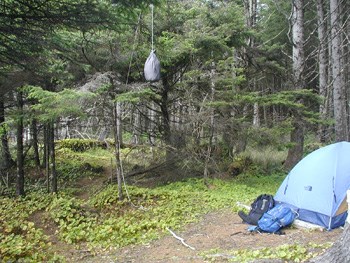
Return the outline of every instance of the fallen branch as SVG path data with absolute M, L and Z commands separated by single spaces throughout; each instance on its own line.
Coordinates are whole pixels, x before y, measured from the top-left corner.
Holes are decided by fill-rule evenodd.
M 176 235 L 173 231 L 168 228 L 166 228 L 176 239 L 180 240 L 183 245 L 193 250 L 195 250 L 195 248 L 185 243 L 184 239 Z

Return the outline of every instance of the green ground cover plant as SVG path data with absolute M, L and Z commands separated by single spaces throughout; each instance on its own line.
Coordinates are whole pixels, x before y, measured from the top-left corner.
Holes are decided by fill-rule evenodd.
M 316 248 L 323 250 L 329 248 L 331 245 L 331 243 L 319 244 L 309 243 L 305 245 L 295 244 L 288 244 L 283 245 L 273 248 L 265 248 L 252 250 L 250 249 L 245 249 L 230 251 L 225 251 L 211 250 L 203 253 L 203 257 L 209 260 L 213 260 L 215 263 L 215 255 L 221 254 L 226 256 L 228 262 L 238 262 L 242 263 L 246 262 L 250 262 L 254 260 L 263 259 L 267 260 L 270 259 L 278 259 L 283 260 L 286 262 L 304 262 L 309 259 L 317 255 L 312 251 Z
M 15 199 L 11 198 L 0 198 L 0 208 L 2 212 L 0 215 L 0 251 L 1 259 L 5 262 L 46 262 L 53 262 L 59 259 L 60 257 L 51 251 L 51 245 L 48 241 L 48 237 L 43 233 L 42 229 L 36 227 L 34 223 L 30 221 L 30 216 L 34 213 L 43 209 L 53 200 L 54 196 L 51 194 L 45 194 L 39 191 L 30 194 L 25 198 L 19 198 Z
M 189 223 L 198 221 L 206 213 L 222 209 L 229 209 L 236 213 L 243 208 L 238 203 L 250 204 L 261 193 L 274 194 L 284 178 L 284 173 L 272 172 L 267 175 L 258 169 L 247 169 L 242 173 L 228 179 L 212 179 L 192 178 L 188 174 L 188 179 L 150 188 L 130 185 L 123 189 L 125 198 L 119 201 L 117 185 L 104 184 L 96 192 L 88 191 L 96 185 L 83 185 L 88 196 L 84 198 L 78 197 L 78 192 L 70 184 L 74 184 L 87 177 L 92 178 L 106 177 L 106 171 L 112 167 L 113 152 L 109 149 L 103 149 L 99 147 L 88 147 L 83 151 L 75 151 L 69 148 L 61 147 L 57 152 L 57 164 L 62 190 L 57 194 L 49 194 L 44 191 L 45 186 L 33 188 L 25 198 L 16 198 L 0 197 L 0 211 L 7 211 L 0 214 L 0 252 L 1 258 L 8 261 L 39 262 L 66 262 L 64 256 L 58 254 L 50 241 L 53 237 L 72 247 L 87 247 L 94 255 L 109 249 L 119 248 L 132 244 L 142 244 L 147 243 L 168 233 L 167 229 L 179 230 Z M 277 258 L 298 262 L 311 257 L 312 244 L 305 246 L 295 245 L 283 246 L 273 249 L 227 251 L 235 261 L 243 262 L 256 258 Z M 149 155 L 158 154 L 142 148 L 141 150 L 124 148 L 122 153 L 130 167 L 134 165 L 133 161 L 145 155 L 145 165 L 152 161 Z M 50 233 L 44 229 L 48 225 L 55 230 Z M 203 257 L 210 258 L 209 253 Z M 36 221 L 38 217 L 41 222 Z
M 236 205 L 237 201 L 249 203 L 261 192 L 274 192 L 281 180 L 281 176 L 277 175 L 269 177 L 242 176 L 232 180 L 225 180 L 214 179 L 210 180 L 211 190 L 206 186 L 202 179 L 191 179 L 150 189 L 132 186 L 127 187 L 130 199 L 118 201 L 116 185 L 110 185 L 93 197 L 85 201 L 77 198 L 70 192 L 62 192 L 57 195 L 47 194 L 42 191 L 35 192 L 22 199 L 1 198 L 0 205 L 1 211 L 8 211 L 8 213 L 3 213 L 0 218 L 1 225 L 0 232 L 1 237 L 0 250 L 3 257 L 9 260 L 21 259 L 30 261 L 41 260 L 49 261 L 59 257 L 50 252 L 52 248 L 47 236 L 44 235 L 42 229 L 30 221 L 31 215 L 40 212 L 44 214 L 43 220 L 54 222 L 57 227 L 57 235 L 60 240 L 69 244 L 79 245 L 83 243 L 89 247 L 95 249 L 95 254 L 100 249 L 104 249 L 112 247 L 121 247 L 131 244 L 144 243 L 161 236 L 167 228 L 178 229 L 188 223 L 198 220 L 200 215 L 213 210 L 224 208 L 232 208 L 235 212 L 239 209 Z M 19 246 L 13 246 L 14 242 Z

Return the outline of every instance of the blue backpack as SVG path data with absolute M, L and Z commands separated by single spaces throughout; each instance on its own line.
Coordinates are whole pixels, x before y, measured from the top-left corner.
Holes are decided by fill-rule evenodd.
M 292 209 L 288 207 L 281 204 L 278 204 L 270 210 L 264 213 L 263 216 L 259 219 L 258 224 L 258 228 L 263 231 L 266 232 L 273 233 L 277 233 L 280 229 L 289 225 L 292 224 L 297 215 Z

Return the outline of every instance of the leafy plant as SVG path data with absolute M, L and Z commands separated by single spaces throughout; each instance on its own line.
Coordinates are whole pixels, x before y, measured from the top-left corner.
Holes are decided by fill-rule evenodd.
M 128 187 L 128 192 L 130 196 L 130 200 L 118 201 L 117 186 L 110 186 L 92 198 L 88 203 L 103 212 L 104 216 L 99 221 L 99 225 L 89 235 L 90 240 L 94 245 L 98 244 L 102 246 L 124 246 L 128 244 L 146 242 L 152 238 L 158 237 L 167 227 L 176 229 L 187 223 L 195 221 L 199 219 L 199 215 L 209 211 L 224 208 L 230 208 L 237 212 L 240 208 L 235 204 L 239 201 L 250 203 L 259 192 L 271 188 L 271 183 L 272 179 L 268 179 L 248 177 L 248 178 L 229 181 L 214 180 L 210 180 L 210 184 L 214 187 L 210 190 L 206 187 L 202 179 L 192 179 L 181 182 L 174 183 L 164 186 L 151 189 L 135 187 Z M 254 188 L 258 183 L 261 188 Z M 277 189 L 278 184 L 274 183 L 275 184 Z
M 110 159 L 112 158 L 112 154 L 109 151 L 101 149 L 91 149 L 84 152 L 75 152 L 67 148 L 62 148 L 57 151 L 57 166 L 56 168 L 59 175 L 60 180 L 64 181 L 75 180 L 80 177 L 89 176 L 98 176 L 102 174 L 106 166 L 110 165 Z
M 90 139 L 63 139 L 65 140 L 60 140 L 56 142 L 58 147 L 61 148 L 66 148 L 76 152 L 83 152 L 87 150 L 95 148 L 99 148 L 106 149 L 107 147 L 107 143 L 103 141 L 101 141 Z
M 273 248 L 263 248 L 254 250 L 248 249 L 244 249 L 232 251 L 225 251 L 225 255 L 229 255 L 229 262 L 249 262 L 260 259 L 280 259 L 286 262 L 304 262 L 311 258 L 316 256 L 319 252 L 315 252 L 315 249 L 323 250 L 322 249 L 330 248 L 331 244 L 330 243 L 322 244 L 321 245 L 312 243 L 309 243 L 305 245 L 295 244 L 289 244 L 283 245 Z M 202 253 L 204 258 L 211 259 L 213 254 L 212 250 Z M 219 251 L 215 251 L 216 253 Z
M 265 248 L 258 250 L 243 250 L 232 253 L 237 257 L 232 261 L 237 262 L 248 262 L 254 259 L 280 259 L 288 261 L 297 262 L 302 262 L 307 260 L 315 256 L 311 251 L 316 246 L 313 244 L 308 244 L 304 246 L 297 244 L 293 244 L 289 245 L 285 245 L 279 246 L 275 248 L 269 249 L 271 248 Z M 324 248 L 330 246 L 330 244 L 327 244 L 319 246 Z
M 273 193 L 284 177 L 277 175 L 258 177 L 259 176 L 241 174 L 234 179 L 225 181 L 217 179 L 210 179 L 206 181 L 211 187 L 207 187 L 202 179 L 191 179 L 162 186 L 151 189 L 133 186 L 127 186 L 128 194 L 127 198 L 121 201 L 118 198 L 118 190 L 116 185 L 110 185 L 86 201 L 77 199 L 67 192 L 62 191 L 59 195 L 46 194 L 42 192 L 33 193 L 24 199 L 0 199 L 0 209 L 10 212 L 0 216 L 1 227 L 0 232 L 5 243 L 0 245 L 9 260 L 29 258 L 28 251 L 34 246 L 38 247 L 31 255 L 43 260 L 44 254 L 48 254 L 47 258 L 57 257 L 54 253 L 50 252 L 51 246 L 41 229 L 36 227 L 29 219 L 31 214 L 41 211 L 45 214 L 44 218 L 46 222 L 51 221 L 57 225 L 57 235 L 64 243 L 77 245 L 84 244 L 96 253 L 101 249 L 127 246 L 125 245 L 144 243 L 161 236 L 169 228 L 176 230 L 188 223 L 199 220 L 200 215 L 218 209 L 227 208 L 237 211 L 241 208 L 236 205 L 238 201 L 249 204 L 260 192 Z M 23 244 L 17 252 L 10 249 L 7 244 Z
M 0 198 L 0 207 L 1 211 L 7 211 L 0 214 L 0 253 L 1 257 L 4 262 L 20 261 L 27 262 L 49 262 L 60 258 L 55 253 L 49 252 L 51 248 L 51 244 L 48 240 L 48 237 L 43 234 L 42 230 L 35 227 L 34 223 L 29 220 L 30 215 L 31 215 L 47 206 L 52 201 L 52 195 L 43 194 L 42 192 L 30 193 L 26 198 L 10 199 L 12 198 Z
M 95 218 L 90 215 L 81 207 L 81 203 L 76 199 L 63 196 L 54 199 L 50 205 L 47 209 L 55 223 L 57 223 L 60 230 L 59 233 L 60 237 L 69 244 L 75 243 L 88 240 L 88 234 L 96 223 Z

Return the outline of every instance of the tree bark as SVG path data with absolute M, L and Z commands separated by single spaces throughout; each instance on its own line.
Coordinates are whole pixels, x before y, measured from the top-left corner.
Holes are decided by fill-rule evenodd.
M 345 23 L 344 27 L 344 31 L 343 35 L 346 36 L 343 38 L 348 40 L 347 41 L 345 45 L 344 43 L 343 50 L 343 54 L 344 54 L 342 62 L 344 67 L 343 71 L 344 79 L 345 86 L 348 87 L 350 82 L 350 52 L 349 39 L 348 39 L 350 35 L 350 23 L 349 19 L 350 5 L 349 1 L 344 1 L 343 4 L 343 14 L 342 19 L 344 24 Z M 348 124 L 348 131 L 347 133 L 350 138 L 350 117 L 349 110 L 350 112 L 349 104 L 348 102 L 347 105 L 347 109 L 348 115 L 347 113 L 348 119 L 347 118 Z M 350 95 L 348 91 L 347 94 L 347 103 L 350 99 Z
M 207 185 L 209 177 L 209 165 L 212 154 L 214 136 L 215 128 L 215 111 L 216 110 L 212 109 L 209 111 L 210 117 L 210 121 L 208 129 L 209 130 L 208 139 L 208 145 L 206 154 L 205 158 L 204 169 L 204 181 Z M 215 82 L 213 81 L 215 73 L 215 64 L 216 63 L 212 62 L 212 67 L 210 71 L 210 77 L 211 81 L 210 85 L 211 89 L 210 94 L 210 102 L 214 102 L 215 90 Z
M 176 144 L 173 140 L 170 123 L 170 115 L 168 106 L 169 102 L 168 103 L 169 84 L 166 78 L 163 78 L 163 86 L 161 94 L 160 107 L 162 116 L 162 120 L 161 129 L 163 140 L 167 146 L 166 154 L 166 158 L 168 162 L 169 161 L 175 157 L 174 154 L 174 149 L 176 148 Z
M 50 176 L 50 149 L 49 145 L 50 140 L 49 129 L 49 125 L 50 124 L 46 123 L 44 125 L 44 147 L 43 162 L 43 166 L 45 169 L 47 184 L 47 191 L 49 194 L 50 190 L 50 181 L 51 183 Z
M 8 169 L 15 166 L 15 163 L 11 155 L 8 142 L 7 129 L 5 123 L 5 107 L 3 99 L 4 98 L 0 98 L 0 131 L 2 150 L 2 156 L 4 163 L 4 169 Z
M 244 0 L 245 16 L 246 20 L 246 24 L 248 28 L 252 28 L 255 27 L 256 23 L 257 15 L 257 0 Z M 254 37 L 248 37 L 247 40 L 247 45 L 251 47 L 254 46 Z
M 312 263 L 341 263 L 350 262 L 350 252 L 349 248 L 350 238 L 350 224 L 346 223 L 344 230 L 340 237 L 333 245 L 333 246 L 324 253 L 317 257 L 310 260 L 309 262 Z
M 304 0 L 294 0 L 293 3 L 292 31 L 293 39 L 293 75 L 294 89 L 297 90 L 303 89 L 305 86 L 305 74 L 304 69 L 305 65 L 304 44 Z M 293 110 L 293 123 L 292 121 L 293 128 L 290 139 L 292 145 L 288 152 L 288 154 L 284 166 L 285 169 L 289 170 L 301 159 L 303 154 L 304 140 L 304 125 L 302 120 L 302 116 L 298 112 L 298 110 Z M 301 100 L 298 102 L 303 103 Z
M 133 124 L 132 129 L 132 143 L 136 145 L 140 144 L 141 130 L 141 117 L 140 110 L 141 106 L 140 104 L 133 108 L 132 113 L 132 120 Z
M 16 188 L 16 192 L 18 196 L 23 196 L 25 195 L 24 182 L 24 160 L 23 147 L 24 149 L 23 142 L 23 95 L 22 91 L 18 91 L 17 94 L 17 105 L 18 109 L 17 130 L 17 175 Z
M 54 137 L 55 132 L 54 128 L 54 124 L 53 122 L 48 125 L 49 129 L 48 134 L 49 132 L 49 150 L 50 162 L 51 182 L 51 192 L 56 193 L 58 192 L 57 177 L 56 167 L 55 156 L 55 135 Z
M 325 0 L 317 0 L 317 8 L 318 28 L 319 50 L 318 54 L 319 66 L 319 93 L 324 99 L 319 108 L 319 112 L 322 120 L 326 120 L 328 116 L 329 107 L 328 84 L 328 59 L 327 52 L 328 48 L 327 41 L 327 21 L 325 18 Z M 319 141 L 323 142 L 327 141 L 327 134 L 326 125 L 321 124 L 318 131 Z
M 115 149 L 115 153 L 116 171 L 116 175 L 118 187 L 118 196 L 119 200 L 123 200 L 122 183 L 122 168 L 120 156 L 121 140 L 121 128 L 120 109 L 120 105 L 117 101 L 114 105 L 114 129 Z
M 348 130 L 348 126 L 346 106 L 346 92 L 345 88 L 344 77 L 342 73 L 343 68 L 342 61 L 342 53 L 341 20 L 340 10 L 341 8 L 341 1 L 337 0 L 330 0 L 330 5 L 331 27 L 331 62 L 333 94 L 334 109 L 335 129 L 335 137 L 336 141 L 348 141 L 348 136 L 347 132 Z
M 40 166 L 39 145 L 38 147 L 38 134 L 37 123 L 36 119 L 33 119 L 31 124 L 32 142 L 34 154 L 34 161 L 37 168 L 41 167 Z

